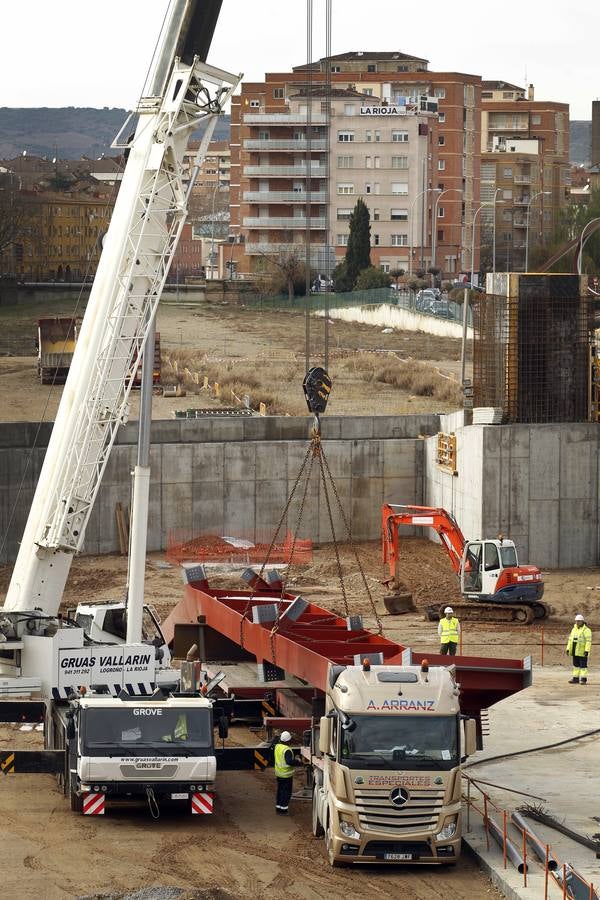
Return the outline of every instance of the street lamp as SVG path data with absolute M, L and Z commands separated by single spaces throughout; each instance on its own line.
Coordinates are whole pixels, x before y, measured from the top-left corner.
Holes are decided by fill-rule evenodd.
M 458 192 L 462 194 L 462 190 L 455 188 L 450 188 L 443 190 L 437 188 L 438 194 L 434 203 L 432 230 L 432 260 L 431 267 L 435 269 L 436 265 L 437 237 L 437 215 L 439 202 L 442 196 L 450 192 Z
M 435 193 L 442 193 L 442 188 L 427 188 L 416 195 L 411 203 L 409 212 L 410 226 L 409 267 L 408 275 L 411 276 L 412 272 L 412 259 L 414 240 L 414 232 L 413 213 L 416 202 L 422 197 L 432 191 Z
M 496 204 L 496 200 L 494 197 L 494 201 L 484 202 L 476 209 L 473 217 L 472 226 L 471 262 L 471 277 L 470 282 L 472 286 L 474 283 L 474 261 L 475 239 L 475 227 L 477 216 L 484 207 Z
M 525 266 L 524 271 L 527 272 L 528 270 L 529 242 L 530 211 L 532 202 L 539 196 L 547 196 L 551 195 L 551 191 L 537 191 L 530 199 L 527 205 L 526 234 L 525 259 Z

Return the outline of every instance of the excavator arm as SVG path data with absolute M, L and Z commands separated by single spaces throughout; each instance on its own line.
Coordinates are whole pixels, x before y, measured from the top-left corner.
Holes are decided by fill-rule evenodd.
M 398 530 L 399 526 L 421 526 L 431 528 L 436 531 L 448 555 L 454 572 L 458 575 L 460 572 L 464 547 L 466 542 L 461 530 L 453 516 L 442 508 L 436 508 L 391 504 L 384 504 L 382 508 L 382 544 L 383 560 L 388 566 L 396 590 L 399 584 L 399 547 Z

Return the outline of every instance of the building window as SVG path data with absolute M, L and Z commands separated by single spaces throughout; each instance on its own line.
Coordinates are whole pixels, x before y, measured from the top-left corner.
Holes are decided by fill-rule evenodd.
M 387 274 L 389 274 L 390 268 L 390 264 L 383 261 L 380 265 L 380 269 Z
M 408 194 L 408 183 L 392 183 L 391 187 L 391 191 L 392 195 L 404 195 Z
M 502 196 L 504 200 L 508 200 L 512 199 L 513 195 L 513 194 L 512 190 L 508 189 L 510 190 L 503 190 L 502 192 Z
M 402 131 L 392 130 L 392 142 L 408 142 L 408 132 Z
M 438 145 L 440 146 L 444 146 L 445 144 L 445 136 L 443 135 L 438 135 Z
M 344 114 L 347 116 L 354 116 L 356 113 L 356 108 L 355 104 L 345 104 L 344 107 Z
M 338 168 L 353 168 L 353 156 L 337 156 L 337 164 Z
M 438 161 L 438 171 L 445 171 L 446 165 L 446 161 L 442 159 L 441 159 L 439 160 Z
M 380 142 L 381 138 L 381 134 L 380 130 L 375 130 L 374 133 L 375 142 Z
M 368 168 L 372 168 L 372 157 L 370 156 L 366 156 L 365 159 L 365 167 Z
M 366 133 L 366 140 L 367 142 L 371 142 L 372 140 L 372 132 L 369 130 L 367 130 Z
M 399 208 L 392 208 L 390 212 L 390 219 L 393 221 L 408 221 L 408 210 Z
M 372 187 L 370 183 L 365 183 L 365 192 L 366 194 L 370 194 L 372 190 Z
M 338 183 L 337 188 L 337 194 L 354 194 L 354 184 L 350 183 Z
M 342 72 L 341 71 L 341 66 L 339 65 L 332 64 L 331 67 L 331 72 L 336 73 Z
M 510 91 L 504 91 L 502 97 L 503 95 L 503 99 L 511 100 L 514 99 L 514 92 Z
M 379 234 L 375 234 L 373 235 L 374 241 L 374 246 L 379 246 L 380 241 L 380 237 Z
M 408 156 L 391 156 L 391 167 L 395 169 L 408 169 Z
M 259 131 L 258 134 L 258 139 L 261 140 L 269 140 L 269 135 L 270 135 L 269 131 Z M 216 174 L 216 170 L 206 170 L 212 174 Z M 301 135 L 302 139 L 305 135 Z M 297 138 L 296 134 L 294 138 Z
M 260 101 L 256 99 L 252 100 L 250 100 L 250 104 L 249 104 L 251 108 L 260 108 Z
M 443 191 L 444 189 L 444 183 L 439 183 L 438 182 L 437 187 L 440 190 L 438 191 Z
M 505 167 L 503 170 L 503 176 L 506 178 L 512 178 L 513 174 L 513 172 L 512 167 Z
M 332 113 L 332 109 L 330 105 L 325 101 L 321 101 L 320 106 L 320 112 L 323 114 L 330 114 Z
M 379 221 L 380 217 L 380 213 L 379 209 L 374 209 L 373 212 L 373 217 L 374 221 Z
M 445 216 L 445 212 L 444 207 L 438 207 L 438 212 L 437 214 L 438 218 L 444 218 Z
M 444 124 L 446 120 L 446 117 L 445 112 L 439 112 L 438 115 L 438 121 L 440 124 Z
M 352 214 L 352 209 L 341 209 L 341 208 L 337 210 L 337 220 L 341 221 L 345 221 L 349 220 Z
M 348 245 L 348 241 L 349 235 L 347 234 L 338 234 L 337 236 L 337 240 L 336 242 L 338 246 L 346 246 Z
M 376 156 L 373 158 L 374 162 L 374 168 L 380 168 L 380 157 L 378 156 Z
M 408 66 L 404 65 L 398 65 L 397 67 L 397 71 L 400 72 L 405 72 L 409 71 L 409 70 Z
M 284 97 L 284 89 L 283 87 L 273 88 L 273 99 L 283 99 Z
M 540 125 L 541 123 L 541 115 L 537 114 L 532 114 L 531 119 L 531 124 L 534 125 Z
M 482 91 L 481 95 L 482 99 L 493 99 L 493 92 L 491 91 Z
M 441 87 L 436 87 L 433 92 L 433 96 L 439 99 L 443 99 L 446 97 L 446 93 L 445 88 Z
M 391 246 L 408 246 L 408 234 L 391 234 Z
M 442 229 L 438 229 L 437 232 L 437 238 L 440 242 L 444 240 L 444 230 Z
M 506 233 L 502 233 L 502 240 L 506 243 L 511 243 L 512 241 L 512 232 L 504 232 Z
M 367 72 L 375 72 L 377 71 L 377 67 L 376 64 L 368 64 L 367 67 Z
M 372 96 L 373 94 L 373 89 L 371 88 L 364 88 L 362 92 L 364 94 L 368 96 Z
M 353 142 L 355 137 L 354 132 L 348 131 L 339 131 L 338 134 L 338 142 Z

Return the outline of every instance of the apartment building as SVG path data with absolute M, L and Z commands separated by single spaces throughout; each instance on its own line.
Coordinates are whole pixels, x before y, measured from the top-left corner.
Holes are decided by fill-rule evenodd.
M 201 164 L 195 183 L 195 189 L 206 191 L 210 192 L 216 185 L 220 188 L 228 188 L 230 183 L 231 153 L 229 142 L 225 140 L 214 140 L 209 143 L 207 152 Z M 200 145 L 200 141 L 190 141 L 184 154 L 182 166 L 185 180 L 188 180 L 195 163 L 195 159 Z
M 499 81 L 483 81 L 482 85 L 481 178 L 482 226 L 482 242 L 488 262 L 495 260 L 497 269 L 523 271 L 528 263 L 529 250 L 534 246 L 550 239 L 561 212 L 570 200 L 569 127 L 569 108 L 567 104 L 535 100 L 533 84 L 525 89 Z
M 471 267 L 473 216 L 479 200 L 480 80 L 478 76 L 427 71 L 427 60 L 401 53 L 367 53 L 353 52 L 323 59 L 313 65 L 294 68 L 292 72 L 267 74 L 263 83 L 246 83 L 232 102 L 231 165 L 231 235 L 235 237 L 234 258 L 239 272 L 252 273 L 266 266 L 271 255 L 309 250 L 311 266 L 318 271 L 329 268 L 344 256 L 350 212 L 360 196 L 371 210 L 372 262 L 388 271 L 397 268 L 413 271 L 429 268 L 434 262 L 448 275 Z

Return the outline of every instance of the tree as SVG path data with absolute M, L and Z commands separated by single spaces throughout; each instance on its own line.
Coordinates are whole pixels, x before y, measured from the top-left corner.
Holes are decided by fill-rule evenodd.
M 305 260 L 295 252 L 263 255 L 263 260 L 267 268 L 271 268 L 272 273 L 271 285 L 276 294 L 283 290 L 287 290 L 290 301 L 294 298 L 296 293 L 304 295 L 305 289 Z
M 405 274 L 405 270 L 401 268 L 395 268 L 390 271 L 390 276 L 393 278 L 397 289 L 399 280 Z
M 348 278 L 353 288 L 359 274 L 362 270 L 371 266 L 370 251 L 370 218 L 369 211 L 363 200 L 359 198 L 350 217 L 350 230 L 345 258 L 345 262 Z
M 18 180 L 11 174 L 0 175 L 0 259 L 8 254 L 23 235 L 25 215 L 25 208 L 17 188 Z
M 566 244 L 581 235 L 585 227 L 595 219 L 600 218 L 600 190 L 595 190 L 591 194 L 587 204 L 572 202 L 562 211 L 557 225 L 549 241 L 533 243 L 531 226 L 529 234 L 530 245 L 529 252 L 529 269 L 534 272 Z M 597 274 L 600 270 L 600 233 L 596 232 L 586 240 L 582 257 L 582 272 L 586 274 Z M 556 272 L 574 271 L 574 259 L 576 250 L 572 250 L 553 265 L 549 271 Z
M 341 293 L 351 291 L 353 287 L 347 268 L 345 258 L 335 268 L 332 274 L 333 284 L 333 288 L 336 293 Z
M 389 287 L 391 282 L 390 276 L 381 269 L 371 266 L 361 270 L 355 284 L 355 290 L 370 290 Z

